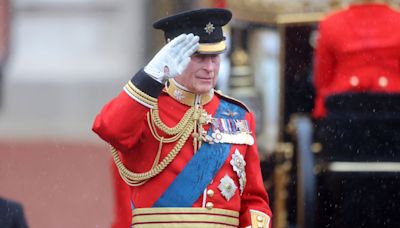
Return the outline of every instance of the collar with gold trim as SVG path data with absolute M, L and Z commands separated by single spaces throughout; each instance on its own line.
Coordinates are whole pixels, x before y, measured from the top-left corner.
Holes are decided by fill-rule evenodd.
M 190 106 L 194 106 L 196 103 L 196 99 L 198 99 L 200 105 L 204 105 L 208 103 L 212 100 L 214 94 L 214 90 L 212 88 L 208 93 L 202 94 L 196 94 L 189 91 L 173 79 L 170 79 L 167 84 L 166 88 L 166 92 L 172 97 L 179 102 L 186 105 Z

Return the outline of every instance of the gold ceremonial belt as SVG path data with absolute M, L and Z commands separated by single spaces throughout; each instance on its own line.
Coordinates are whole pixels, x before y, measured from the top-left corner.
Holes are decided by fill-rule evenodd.
M 174 227 L 178 228 L 191 227 L 206 228 L 239 227 L 239 212 L 230 210 L 214 208 L 213 209 L 199 208 L 138 208 L 132 210 L 132 227 L 136 228 L 147 227 Z

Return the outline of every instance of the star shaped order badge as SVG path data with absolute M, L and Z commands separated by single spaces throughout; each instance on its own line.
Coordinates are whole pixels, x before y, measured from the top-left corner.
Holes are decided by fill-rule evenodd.
M 228 201 L 233 197 L 237 188 L 237 187 L 234 182 L 232 178 L 227 175 L 225 175 L 220 181 L 220 185 L 219 183 L 218 188 L 221 192 L 221 193 L 226 199 Z
M 215 29 L 214 25 L 210 22 L 208 22 L 208 23 L 205 27 L 204 29 L 206 33 L 211 34 L 214 30 Z
M 246 174 L 245 170 L 246 162 L 244 159 L 243 155 L 240 153 L 238 149 L 236 149 L 234 153 L 230 162 L 231 166 L 232 164 L 233 169 L 237 174 L 237 175 L 239 178 L 240 190 L 240 192 L 242 195 L 246 184 Z

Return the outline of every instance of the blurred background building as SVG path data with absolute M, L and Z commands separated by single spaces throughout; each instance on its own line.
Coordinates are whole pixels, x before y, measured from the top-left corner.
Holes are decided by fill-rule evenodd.
M 9 37 L 9 52 L 2 71 L 0 118 L 0 195 L 23 203 L 28 224 L 32 227 L 109 227 L 113 218 L 111 176 L 109 166 L 110 155 L 107 146 L 91 132 L 92 121 L 99 110 L 106 102 L 118 93 L 131 76 L 149 60 L 163 43 L 162 33 L 152 29 L 152 22 L 156 19 L 178 11 L 206 6 L 228 7 L 234 12 L 232 25 L 226 29 L 231 44 L 223 60 L 219 88 L 225 92 L 243 100 L 254 110 L 259 124 L 257 133 L 262 161 L 265 168 L 266 186 L 273 199 L 274 227 L 289 227 L 299 214 L 295 208 L 286 206 L 297 200 L 288 197 L 294 187 L 288 182 L 293 174 L 293 144 L 287 131 L 291 114 L 297 112 L 309 114 L 313 97 L 310 78 L 314 32 L 321 17 L 332 10 L 345 6 L 349 1 L 291 0 L 229 0 L 225 1 L 145 0 L 15 0 L 0 1 L 3 7 L 9 2 L 9 24 L 9 33 L 1 34 L 2 38 Z M 303 86 L 297 90 L 288 89 L 298 85 Z M 300 100 L 289 99 L 295 97 Z

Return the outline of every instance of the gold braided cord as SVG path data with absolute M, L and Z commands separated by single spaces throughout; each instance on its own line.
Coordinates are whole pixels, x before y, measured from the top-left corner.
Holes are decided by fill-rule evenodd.
M 153 107 L 147 115 L 148 126 L 154 138 L 159 141 L 159 147 L 155 159 L 151 168 L 147 172 L 137 173 L 133 172 L 126 168 L 122 162 L 116 149 L 111 146 L 111 151 L 115 163 L 123 180 L 130 186 L 138 186 L 147 182 L 148 180 L 162 172 L 174 159 L 180 151 L 195 129 L 197 136 L 198 134 L 196 128 L 197 123 L 203 110 L 198 107 L 193 107 L 189 109 L 175 127 L 170 128 L 163 123 L 160 119 L 157 104 Z M 174 147 L 160 163 L 158 163 L 162 149 L 163 143 L 171 143 L 177 141 Z M 157 131 L 157 127 L 168 135 L 173 135 L 171 138 L 165 138 L 160 136 Z M 195 139 L 194 150 L 195 152 L 198 148 L 199 143 Z
M 179 133 L 182 132 L 190 120 L 196 116 L 195 113 L 195 108 L 191 107 L 184 115 L 177 125 L 171 128 L 164 124 L 160 118 L 159 115 L 158 107 L 156 104 L 154 108 L 150 110 L 151 116 L 156 126 L 164 132 L 169 135 L 174 135 Z
M 132 186 L 138 186 L 142 185 L 148 181 L 149 179 L 142 181 L 135 181 L 131 180 L 124 175 L 123 176 L 123 172 L 120 171 L 124 169 L 122 169 L 118 168 L 121 167 L 117 165 L 118 170 L 122 179 L 129 185 Z M 160 158 L 163 141 L 162 138 L 161 138 L 158 150 L 151 169 L 153 169 L 158 163 Z M 111 150 L 115 163 L 116 164 L 117 164 L 117 160 L 121 161 L 120 160 L 119 156 L 116 150 L 116 149 L 111 146 Z M 122 162 L 119 163 L 123 166 Z M 126 166 L 125 169 L 127 169 Z
M 157 98 L 155 98 L 145 93 L 139 89 L 130 81 L 128 81 L 127 85 L 134 91 L 141 96 L 150 101 L 152 101 L 156 103 L 157 102 Z
M 125 86 L 126 91 L 131 94 L 131 95 L 135 97 L 146 104 L 151 105 L 149 106 L 154 106 L 156 103 L 156 101 L 148 100 L 146 99 L 138 93 L 132 90 L 129 86 Z
M 193 143 L 194 153 L 196 153 L 199 147 L 198 146 L 198 142 L 199 136 L 197 128 L 197 119 L 195 119 L 194 128 L 194 133 L 196 134 L 193 134 L 197 137 L 194 137 Z
M 145 103 L 150 105 L 153 106 L 157 103 L 157 99 L 153 97 L 150 96 L 137 88 L 130 82 L 128 82 L 125 86 L 124 88 L 132 95 L 134 96 Z
M 160 136 L 157 131 L 156 128 L 154 121 L 152 121 L 152 120 L 149 113 L 147 113 L 147 117 L 148 123 L 149 128 L 154 138 L 161 142 L 161 140 L 166 143 L 171 143 L 177 141 L 182 135 L 184 131 L 179 132 L 179 133 L 174 136 L 170 138 L 165 139 L 165 138 Z
M 150 105 L 150 106 L 154 106 L 156 103 L 156 102 L 148 100 L 147 100 L 144 98 L 139 94 L 132 90 L 129 86 L 125 86 L 124 88 L 125 88 L 127 92 L 131 94 L 131 95 L 135 97 L 144 103 Z
M 187 140 L 190 136 L 194 128 L 194 122 L 188 124 L 188 125 L 184 130 L 183 134 L 174 147 L 162 161 L 158 164 L 155 167 L 153 162 L 153 167 L 149 171 L 141 173 L 135 173 L 126 168 L 123 164 L 116 149 L 111 146 L 111 152 L 113 156 L 114 161 L 119 171 L 122 178 L 128 185 L 133 186 L 137 186 L 145 183 L 146 181 L 162 172 L 173 160 L 182 148 Z

